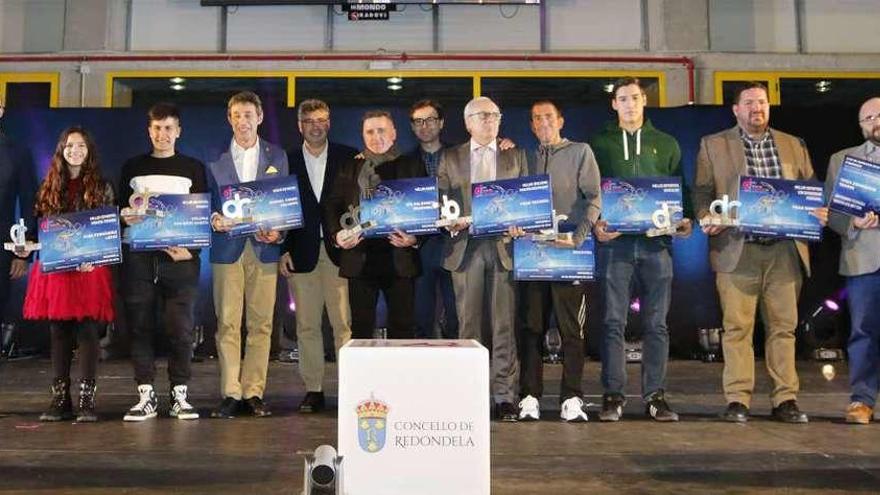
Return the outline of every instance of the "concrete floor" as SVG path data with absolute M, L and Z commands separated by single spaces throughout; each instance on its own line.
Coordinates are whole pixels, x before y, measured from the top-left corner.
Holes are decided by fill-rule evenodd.
M 587 399 L 593 414 L 588 424 L 573 425 L 557 422 L 556 395 L 543 398 L 545 419 L 537 423 L 492 424 L 492 486 L 494 494 L 655 493 L 683 494 L 726 493 L 880 493 L 880 426 L 849 426 L 840 419 L 848 400 L 845 363 L 836 364 L 837 377 L 827 382 L 814 362 L 799 362 L 802 390 L 799 403 L 811 417 L 810 425 L 785 425 L 770 421 L 766 370 L 760 365 L 752 421 L 745 425 L 726 424 L 716 419 L 725 403 L 720 393 L 721 365 L 687 361 L 670 362 L 668 397 L 683 419 L 678 424 L 657 424 L 645 419 L 639 398 L 631 396 L 622 422 L 615 424 L 599 423 L 594 416 L 599 404 L 598 363 L 589 362 L 585 372 Z M 123 423 L 121 416 L 136 399 L 128 361 L 101 363 L 99 382 L 99 424 L 41 423 L 36 419 L 48 402 L 48 360 L 0 362 L 0 493 L 187 493 L 299 493 L 302 481 L 302 452 L 336 440 L 335 408 L 319 415 L 300 415 L 294 411 L 304 392 L 295 365 L 272 363 L 266 399 L 276 415 L 265 419 L 177 421 L 164 417 L 142 424 Z M 215 362 L 194 363 L 194 378 L 190 387 L 193 403 L 205 414 L 217 403 L 218 376 Z M 557 391 L 560 366 L 547 366 L 548 394 Z M 638 366 L 629 366 L 631 391 L 638 393 Z M 167 404 L 167 384 L 159 382 L 160 404 Z M 327 390 L 335 396 L 335 382 Z

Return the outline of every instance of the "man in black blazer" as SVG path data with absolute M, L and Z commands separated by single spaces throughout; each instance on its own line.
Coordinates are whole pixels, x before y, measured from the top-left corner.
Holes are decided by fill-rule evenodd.
M 296 327 L 299 350 L 299 367 L 307 392 L 299 408 L 302 413 L 319 412 L 324 406 L 324 397 L 322 389 L 324 373 L 324 351 L 322 331 L 322 314 L 325 307 L 334 333 L 336 351 L 351 338 L 351 316 L 349 306 L 348 280 L 339 276 L 339 251 L 329 235 L 330 227 L 323 220 L 321 210 L 340 167 L 357 153 L 356 149 L 327 141 L 330 124 L 330 108 L 324 101 L 310 99 L 302 102 L 298 109 L 298 126 L 303 138 L 303 146 L 291 149 L 288 153 L 289 171 L 298 178 L 304 221 L 303 228 L 288 231 L 279 265 L 279 272 L 286 277 L 295 302 Z
M 36 223 L 32 213 L 36 188 L 36 181 L 34 165 L 28 150 L 20 146 L 2 132 L 0 127 L 0 234 L 5 242 L 9 240 L 9 232 L 12 225 L 17 222 L 15 215 L 17 205 L 27 228 L 28 238 L 36 237 Z M 27 274 L 29 260 L 16 257 L 9 251 L 3 250 L 0 254 L 0 312 L 5 307 L 10 289 L 10 280 L 20 279 Z M 0 98 L 0 122 L 5 111 L 4 101 Z
M 351 237 L 343 228 L 339 219 L 349 208 L 359 206 L 361 195 L 368 194 L 380 181 L 426 176 L 424 168 L 416 159 L 401 156 L 395 144 L 396 132 L 391 115 L 384 111 L 369 111 L 363 117 L 362 130 L 365 148 L 356 158 L 346 163 L 336 177 L 328 200 L 324 205 L 324 221 L 330 228 L 329 234 L 341 249 L 340 256 L 340 275 L 349 279 L 349 296 L 352 314 L 352 334 L 354 338 L 370 339 L 375 326 L 376 308 L 379 291 L 384 293 L 388 311 L 388 338 L 413 338 L 415 332 L 414 315 L 414 279 L 421 272 L 415 237 L 399 230 L 384 238 L 363 239 L 362 233 Z

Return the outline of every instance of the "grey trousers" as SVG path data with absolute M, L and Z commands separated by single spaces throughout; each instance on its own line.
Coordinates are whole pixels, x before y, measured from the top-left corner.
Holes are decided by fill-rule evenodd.
M 496 402 L 514 402 L 518 391 L 519 366 L 514 325 L 515 291 L 511 273 L 502 266 L 498 258 L 494 239 L 470 239 L 460 270 L 451 272 L 459 321 L 459 339 L 475 339 L 491 349 L 491 393 Z M 489 325 L 484 330 L 484 322 Z

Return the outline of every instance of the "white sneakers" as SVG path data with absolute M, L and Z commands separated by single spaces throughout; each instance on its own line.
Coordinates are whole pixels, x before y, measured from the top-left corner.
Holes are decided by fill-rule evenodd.
M 158 408 L 157 398 L 152 385 L 146 384 L 138 385 L 139 402 L 131 408 L 124 417 L 124 421 L 136 421 L 138 422 L 157 417 L 157 406 Z
M 172 388 L 170 395 L 170 405 L 169 416 L 182 420 L 197 419 L 199 418 L 199 414 L 193 406 L 188 403 L 187 396 L 187 385 L 177 385 Z
M 519 421 L 536 421 L 540 419 L 539 400 L 531 395 L 528 395 L 519 402 Z
M 564 401 L 561 406 L 560 417 L 563 420 L 567 422 L 584 422 L 588 421 L 588 418 L 583 400 L 579 397 L 571 397 Z

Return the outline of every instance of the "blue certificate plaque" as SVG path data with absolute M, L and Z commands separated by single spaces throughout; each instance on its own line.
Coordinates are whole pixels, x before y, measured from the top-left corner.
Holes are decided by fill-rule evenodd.
M 222 186 L 220 192 L 224 216 L 227 212 L 227 206 L 238 214 L 228 233 L 232 237 L 248 236 L 263 230 L 289 230 L 303 227 L 303 216 L 297 177 L 292 175 L 269 179 Z
M 175 246 L 189 248 L 204 248 L 210 246 L 211 234 L 210 218 L 211 214 L 211 202 L 209 193 L 197 193 L 181 195 L 161 195 L 150 198 L 149 208 L 161 211 L 161 215 L 146 216 L 142 222 L 129 226 L 127 239 L 133 251 L 157 250 Z
M 392 180 L 380 182 L 370 198 L 360 198 L 360 222 L 374 221 L 377 226 L 364 231 L 364 237 L 384 237 L 398 229 L 412 235 L 437 233 L 436 223 L 439 217 L 437 179 L 433 177 Z
M 588 236 L 580 246 L 573 249 L 554 246 L 550 243 L 534 241 L 527 236 L 514 240 L 514 280 L 525 281 L 580 281 L 593 280 L 595 276 L 595 260 L 594 241 L 592 236 Z
M 42 248 L 40 252 L 41 272 L 48 273 L 72 270 L 84 263 L 90 263 L 94 265 L 106 265 L 120 263 L 122 259 L 118 209 L 108 206 L 97 209 L 44 217 L 39 220 L 39 234 Z
M 632 234 L 640 234 L 656 227 L 653 220 L 656 211 L 662 209 L 665 202 L 669 208 L 682 208 L 682 189 L 680 177 L 638 177 L 622 179 L 610 177 L 601 179 L 602 202 L 603 206 L 602 219 L 608 222 L 608 231 L 613 231 Z
M 553 210 L 550 179 L 549 175 L 537 175 L 535 176 L 523 177 L 478 183 L 472 185 L 472 217 L 471 234 L 475 236 L 499 235 L 507 232 L 509 226 L 516 226 L 530 232 L 534 232 L 553 227 Z
M 739 200 L 742 204 L 739 209 L 740 229 L 745 232 L 761 236 L 817 241 L 821 240 L 822 228 L 818 219 L 809 213 L 812 209 L 824 206 L 823 185 L 816 181 L 800 181 L 742 176 L 740 180 Z
M 880 214 L 880 164 L 870 162 L 850 156 L 846 156 L 843 161 L 829 201 L 829 208 L 834 211 L 861 218 L 871 211 Z

